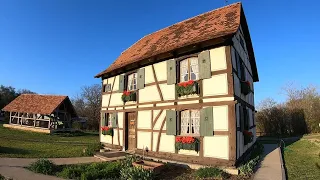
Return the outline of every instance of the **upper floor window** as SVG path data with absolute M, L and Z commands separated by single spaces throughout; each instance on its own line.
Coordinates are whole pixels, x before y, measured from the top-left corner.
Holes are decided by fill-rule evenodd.
M 103 92 L 106 92 L 111 91 L 111 84 L 105 84 L 103 87 Z
M 127 80 L 128 78 L 127 85 L 127 90 L 129 91 L 133 91 L 137 90 L 137 73 L 131 73 L 133 74 L 129 74 Z
M 191 80 L 198 80 L 199 78 L 199 71 L 198 58 L 196 57 L 193 57 L 180 61 L 180 82 L 183 82 Z
M 185 111 L 181 111 L 181 135 L 199 135 L 200 133 L 200 110 L 183 110 Z

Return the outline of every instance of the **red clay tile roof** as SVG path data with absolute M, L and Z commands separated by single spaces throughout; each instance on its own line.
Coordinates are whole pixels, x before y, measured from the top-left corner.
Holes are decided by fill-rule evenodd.
M 102 75 L 136 62 L 142 61 L 142 60 L 186 46 L 221 37 L 235 33 L 237 31 L 240 24 L 241 8 L 241 3 L 236 3 L 196 16 L 155 32 L 144 37 L 127 49 L 104 71 L 95 76 L 100 78 Z
M 68 99 L 68 96 L 45 95 L 31 94 L 22 94 L 15 99 L 10 103 L 2 109 L 3 111 L 16 112 L 30 113 L 45 114 L 51 114 L 64 100 Z

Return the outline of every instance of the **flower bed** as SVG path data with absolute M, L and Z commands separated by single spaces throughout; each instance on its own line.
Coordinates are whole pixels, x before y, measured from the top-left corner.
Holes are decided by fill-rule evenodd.
M 108 135 L 113 136 L 113 128 L 109 128 L 108 126 L 103 126 L 105 127 L 101 127 L 102 133 L 104 135 Z
M 241 92 L 246 95 L 250 93 L 251 91 L 251 85 L 249 81 L 241 81 Z
M 136 101 L 136 92 L 124 91 L 122 95 L 122 97 L 121 97 L 123 102 L 132 101 Z
M 244 139 L 244 145 L 248 145 L 247 144 L 252 142 L 253 140 L 253 136 L 252 132 L 245 130 L 243 131 Z
M 177 138 L 176 136 L 176 141 L 175 146 L 176 150 L 184 149 L 187 150 L 192 150 L 199 151 L 199 140 L 197 138 L 191 137 L 186 137 L 178 136 Z
M 176 85 L 176 92 L 179 97 L 182 96 L 193 94 L 197 94 L 199 92 L 198 83 L 192 80 L 188 80 L 190 81 L 182 82 Z

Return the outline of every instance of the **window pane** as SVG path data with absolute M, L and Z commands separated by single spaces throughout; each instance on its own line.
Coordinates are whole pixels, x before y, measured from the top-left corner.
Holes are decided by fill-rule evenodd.
M 190 79 L 191 78 L 193 80 L 198 80 L 199 78 L 199 72 L 198 59 L 196 58 L 190 58 L 190 66 L 191 72 L 190 71 L 191 75 Z
M 188 73 L 188 59 L 185 60 L 181 61 L 180 62 L 180 82 L 186 81 L 190 80 L 188 78 L 189 71 Z
M 189 132 L 189 122 L 190 116 L 189 116 L 190 114 L 188 110 L 184 111 L 182 111 L 181 114 L 181 134 L 188 134 Z
M 192 133 L 195 134 L 200 134 L 200 111 L 198 110 L 191 110 L 191 119 Z
M 128 75 L 128 83 L 127 90 L 132 91 L 132 90 L 136 90 L 136 75 L 137 77 L 136 73 L 135 73 Z

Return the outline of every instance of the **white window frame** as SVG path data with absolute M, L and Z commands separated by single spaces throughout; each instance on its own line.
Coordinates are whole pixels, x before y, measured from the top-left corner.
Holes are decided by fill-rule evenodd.
M 179 69 L 180 67 L 179 76 L 179 81 L 182 82 L 188 81 L 192 79 L 193 81 L 199 80 L 199 69 L 198 58 L 196 57 L 192 57 L 184 59 L 180 61 L 179 62 Z M 196 78 L 194 79 L 191 78 L 191 70 L 194 70 L 193 74 L 197 75 L 196 76 Z M 187 80 L 184 79 L 185 75 L 187 75 L 188 76 Z M 192 64 L 192 62 L 196 62 L 197 63 Z
M 136 73 L 132 73 L 128 75 L 127 76 L 127 91 L 133 91 L 137 90 L 137 73 L 135 72 Z
M 186 110 L 180 111 L 180 122 L 181 131 L 180 135 L 195 136 L 199 136 L 200 134 L 200 109 L 189 109 L 191 110 Z M 183 132 L 183 127 L 190 128 L 187 131 L 189 132 Z M 198 116 L 196 117 L 191 115 L 196 115 L 191 113 L 195 111 L 197 111 Z M 185 117 L 183 117 L 182 113 L 188 113 L 189 116 Z M 198 124 L 193 123 L 196 122 L 196 118 L 197 119 Z M 186 121 L 187 121 L 187 124 L 183 122 Z M 192 131 L 193 129 L 193 133 Z

